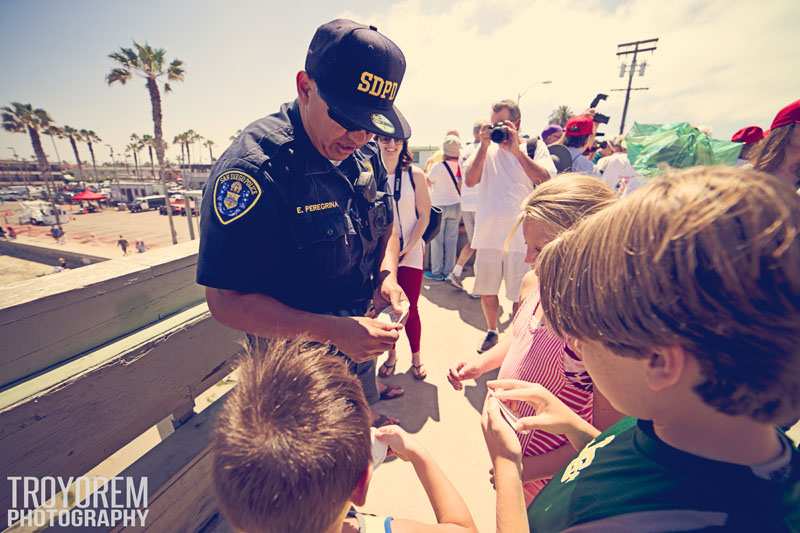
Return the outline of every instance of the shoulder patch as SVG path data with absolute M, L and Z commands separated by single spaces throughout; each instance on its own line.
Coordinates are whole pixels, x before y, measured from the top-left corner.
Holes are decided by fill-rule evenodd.
M 219 220 L 224 226 L 242 217 L 254 207 L 262 195 L 261 187 L 253 177 L 239 170 L 228 170 L 217 177 L 214 186 L 213 196 L 214 200 L 214 211 Z

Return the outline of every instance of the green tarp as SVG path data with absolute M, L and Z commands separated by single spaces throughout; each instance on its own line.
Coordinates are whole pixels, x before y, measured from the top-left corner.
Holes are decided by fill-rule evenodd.
M 667 124 L 643 124 L 635 123 L 625 138 L 628 157 L 635 170 L 642 176 L 649 177 L 658 173 L 667 165 L 674 168 L 684 168 L 701 165 L 735 165 L 741 150 L 742 144 L 711 138 L 705 133 L 685 122 Z

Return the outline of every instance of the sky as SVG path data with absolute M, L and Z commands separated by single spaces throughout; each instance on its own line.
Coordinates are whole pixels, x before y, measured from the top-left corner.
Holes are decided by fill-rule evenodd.
M 626 87 L 616 54 L 619 43 L 658 37 L 657 50 L 640 58 L 648 61 L 644 77 L 634 76 L 634 87 L 650 88 L 632 93 L 626 125 L 684 121 L 709 127 L 715 137 L 728 138 L 738 128 L 753 124 L 767 128 L 778 109 L 800 97 L 796 29 L 800 14 L 799 0 L 400 0 L 341 0 L 337 2 L 292 2 L 268 0 L 116 0 L 1 0 L 0 5 L 0 106 L 20 101 L 47 110 L 57 124 L 93 130 L 120 155 L 132 132 L 152 134 L 151 106 L 143 82 L 136 77 L 126 85 L 106 85 L 104 78 L 114 65 L 108 54 L 136 40 L 166 49 L 168 61 L 177 57 L 185 62 L 185 82 L 175 84 L 163 103 L 165 140 L 190 128 L 215 142 L 215 158 L 230 144 L 229 137 L 252 121 L 273 112 L 296 95 L 294 76 L 303 66 L 307 46 L 317 26 L 339 16 L 375 25 L 402 48 L 408 67 L 395 103 L 413 126 L 412 145 L 439 145 L 447 130 L 456 129 L 468 139 L 474 120 L 487 119 L 492 102 L 505 98 L 516 99 L 521 92 L 522 131 L 535 134 L 546 126 L 549 113 L 560 104 L 582 112 L 599 91 L 610 95 L 597 109 L 612 119 L 601 131 L 617 134 L 625 93 L 610 90 Z M 12 157 L 11 147 L 23 158 L 33 155 L 28 136 L 0 131 L 0 158 Z M 75 162 L 67 141 L 57 143 L 60 159 Z M 195 144 L 192 161 L 208 162 L 208 151 Z M 108 147 L 95 148 L 99 162 L 109 160 Z M 43 142 L 48 158 L 56 159 L 49 138 Z M 175 161 L 181 149 L 170 146 L 166 156 Z M 89 156 L 84 145 L 80 148 L 82 160 Z

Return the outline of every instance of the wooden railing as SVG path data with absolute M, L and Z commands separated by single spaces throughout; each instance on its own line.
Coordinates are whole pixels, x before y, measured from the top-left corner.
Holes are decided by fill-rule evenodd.
M 106 262 L 0 288 L 0 466 L 0 509 L 4 518 L 12 500 L 8 476 L 82 476 L 155 425 L 170 419 L 176 430 L 119 475 L 149 478 L 149 511 L 146 528 L 155 531 L 194 531 L 210 524 L 216 512 L 211 492 L 207 435 L 220 401 L 196 415 L 195 398 L 232 371 L 232 362 L 240 349 L 241 334 L 220 325 L 210 317 L 201 287 L 195 284 L 196 243 L 188 243 Z

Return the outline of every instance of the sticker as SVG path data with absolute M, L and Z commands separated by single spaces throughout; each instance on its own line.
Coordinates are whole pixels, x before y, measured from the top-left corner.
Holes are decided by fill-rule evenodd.
M 391 122 L 385 115 L 378 113 L 373 113 L 371 116 L 371 120 L 374 125 L 379 129 L 384 132 L 388 134 L 392 134 L 396 131 L 394 126 Z
M 262 194 L 259 184 L 253 177 L 239 170 L 230 170 L 221 174 L 216 180 L 214 187 L 214 209 L 218 219 L 222 224 L 226 225 L 242 217 L 255 206 Z

